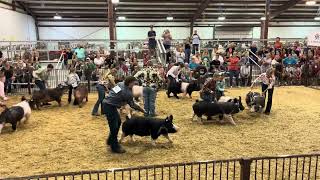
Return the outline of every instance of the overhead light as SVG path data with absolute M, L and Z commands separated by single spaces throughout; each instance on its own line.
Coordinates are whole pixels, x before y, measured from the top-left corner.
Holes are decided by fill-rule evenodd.
M 219 19 L 217 20 L 225 20 L 227 18 L 223 16 L 221 16 L 217 18 Z
M 306 5 L 307 5 L 311 6 L 316 4 L 316 1 L 312 0 L 308 0 L 310 1 L 306 1 Z
M 120 16 L 119 15 L 118 20 L 126 20 L 126 17 L 124 16 Z
M 265 21 L 266 19 L 266 17 L 261 17 L 260 20 Z
M 172 21 L 174 19 L 173 16 L 169 16 L 166 18 L 168 21 Z
M 314 18 L 315 19 L 313 20 L 320 21 L 320 16 L 318 16 Z
M 119 0 L 112 0 L 112 3 L 115 4 L 119 3 Z
M 62 19 L 62 15 L 61 17 L 57 12 L 56 15 L 52 18 L 57 19 Z

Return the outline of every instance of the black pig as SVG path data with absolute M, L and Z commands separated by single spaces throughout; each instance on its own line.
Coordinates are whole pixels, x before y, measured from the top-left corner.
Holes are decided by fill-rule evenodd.
M 168 134 L 171 133 L 175 133 L 177 132 L 179 128 L 173 124 L 173 116 L 171 115 L 168 117 L 164 120 L 156 118 L 138 117 L 132 117 L 131 119 L 127 116 L 125 121 L 122 126 L 122 136 L 120 141 L 121 143 L 123 139 L 128 136 L 133 137 L 133 135 L 144 136 L 151 136 L 152 144 L 154 146 L 156 145 L 155 140 L 161 135 L 168 139 L 171 144 L 172 142 Z

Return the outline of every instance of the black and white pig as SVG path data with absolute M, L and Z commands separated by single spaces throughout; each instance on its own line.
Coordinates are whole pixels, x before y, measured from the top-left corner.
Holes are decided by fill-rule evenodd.
M 241 97 L 238 98 L 240 99 L 235 98 L 232 102 L 213 102 L 197 101 L 193 106 L 193 108 L 194 114 L 193 119 L 196 115 L 200 121 L 201 120 L 203 115 L 207 116 L 209 120 L 212 116 L 216 116 L 218 115 L 220 120 L 224 119 L 222 118 L 226 116 L 229 120 L 231 124 L 236 125 L 232 116 L 234 114 L 236 114 L 244 110 L 244 106 L 243 106 L 241 101 Z
M 173 117 L 171 114 L 170 116 L 164 119 L 141 117 L 134 117 L 130 118 L 127 116 L 125 121 L 122 126 L 122 136 L 120 140 L 120 144 L 122 142 L 125 137 L 130 136 L 132 141 L 133 141 L 133 135 L 144 136 L 151 136 L 152 144 L 154 147 L 156 144 L 155 140 L 157 140 L 159 136 L 163 135 L 166 139 L 168 139 L 170 143 L 173 143 L 169 136 L 170 133 L 174 133 L 178 132 L 179 129 L 180 128 L 173 124 Z
M 259 93 L 257 92 L 249 92 L 246 96 L 246 103 L 248 107 L 249 107 L 251 112 L 257 112 L 262 113 L 263 110 L 265 106 L 265 97 Z
M 171 93 L 178 99 L 179 99 L 178 94 L 183 93 L 183 96 L 186 96 L 188 94 L 191 99 L 192 97 L 192 93 L 195 91 L 200 91 L 201 89 L 200 85 L 196 80 L 189 83 L 183 82 L 181 82 L 175 83 L 175 86 L 170 85 L 168 88 L 167 95 L 169 99 L 171 94 Z
M 18 122 L 23 123 L 27 122 L 31 115 L 31 109 L 28 100 L 24 97 L 22 97 L 22 102 L 19 103 L 9 108 L 8 109 L 6 105 L 1 106 L 5 108 L 3 112 L 0 115 L 0 134 L 2 130 L 2 129 L 6 123 L 8 123 L 12 124 L 12 128 L 15 132 Z

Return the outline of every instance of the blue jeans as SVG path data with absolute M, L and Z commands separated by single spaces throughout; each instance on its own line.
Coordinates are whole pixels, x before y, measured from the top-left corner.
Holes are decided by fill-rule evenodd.
M 155 116 L 155 106 L 156 96 L 157 94 L 155 89 L 153 88 L 148 87 L 144 87 L 143 90 L 144 106 L 144 108 L 146 112 L 145 116 Z
M 239 76 L 240 72 L 237 70 L 230 70 L 229 72 L 229 76 L 230 80 L 229 78 L 230 84 L 231 87 L 233 84 L 233 77 L 237 78 L 236 79 L 236 86 L 239 86 Z
M 35 80 L 35 84 L 37 85 L 40 90 L 45 90 L 46 88 L 45 82 L 40 80 Z
M 4 85 L 6 86 L 4 88 L 6 93 L 11 93 L 11 89 L 12 79 L 10 78 L 8 79 L 6 79 Z
M 191 53 L 191 49 L 185 49 L 185 61 L 184 62 L 189 64 L 190 60 Z
M 100 104 L 101 106 L 101 114 L 103 114 L 102 103 L 103 99 L 104 101 L 105 95 L 105 87 L 102 85 L 98 84 L 96 88 L 97 88 L 98 94 L 98 99 L 95 105 L 94 106 L 93 111 L 92 109 L 92 114 L 96 114 L 98 111 Z

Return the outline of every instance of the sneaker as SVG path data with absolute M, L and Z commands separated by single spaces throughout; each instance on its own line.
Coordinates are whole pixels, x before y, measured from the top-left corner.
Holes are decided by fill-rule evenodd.
M 52 104 L 48 103 L 43 103 L 43 105 L 50 106 Z
M 124 149 L 120 146 L 119 147 L 115 149 L 111 149 L 113 153 L 121 154 L 126 153 L 126 150 Z

